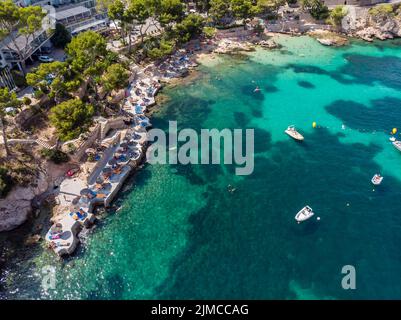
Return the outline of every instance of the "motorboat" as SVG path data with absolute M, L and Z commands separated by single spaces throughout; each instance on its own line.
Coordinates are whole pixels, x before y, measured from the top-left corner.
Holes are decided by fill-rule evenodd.
M 395 146 L 394 147 L 400 151 L 401 151 L 401 141 L 395 141 L 391 143 Z
M 306 206 L 303 208 L 296 214 L 295 219 L 298 223 L 305 221 L 312 217 L 315 214 L 310 206 Z
M 304 138 L 296 129 L 294 125 L 290 125 L 285 131 L 285 133 L 294 139 L 298 141 L 303 141 L 304 139 Z
M 380 185 L 383 179 L 383 177 L 379 174 L 375 174 L 371 180 L 371 182 L 375 185 Z

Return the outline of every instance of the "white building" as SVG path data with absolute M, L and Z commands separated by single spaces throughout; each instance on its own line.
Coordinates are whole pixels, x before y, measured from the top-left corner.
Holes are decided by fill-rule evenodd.
M 104 12 L 99 13 L 96 8 L 96 0 L 16 0 L 15 3 L 21 6 L 37 5 L 42 7 L 48 12 L 48 16 L 54 22 L 61 23 L 74 35 L 84 31 L 91 30 L 100 31 L 105 30 L 108 26 L 107 14 Z M 22 64 L 33 57 L 31 56 L 35 53 L 41 52 L 42 48 L 51 48 L 50 35 L 46 30 L 42 29 L 28 39 L 24 36 L 18 36 L 14 39 L 15 33 L 0 41 L 0 86 L 6 86 L 13 90 L 16 85 L 8 85 L 15 83 L 9 81 L 10 70 L 14 68 L 22 70 Z

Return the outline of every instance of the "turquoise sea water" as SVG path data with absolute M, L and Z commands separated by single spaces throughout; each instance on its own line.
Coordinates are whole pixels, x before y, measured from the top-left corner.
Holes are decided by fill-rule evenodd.
M 63 263 L 56 261 L 51 253 L 39 247 L 14 255 L 0 272 L 0 297 L 7 298 L 130 299 L 201 299 L 228 298 L 259 299 L 328 299 L 401 298 L 401 154 L 388 142 L 389 133 L 393 127 L 401 127 L 401 42 L 366 44 L 358 42 L 342 48 L 323 47 L 311 38 L 279 36 L 277 41 L 283 45 L 283 49 L 272 51 L 258 50 L 247 57 L 219 57 L 199 67 L 199 77 L 189 84 L 163 90 L 171 99 L 153 117 L 152 123 L 159 128 L 168 129 L 168 120 L 177 120 L 179 128 L 255 128 L 255 170 L 251 176 L 234 175 L 235 166 L 213 165 L 146 165 L 130 182 L 117 203 L 122 209 L 116 213 L 106 214 L 74 257 Z M 40 287 L 40 269 L 47 264 L 56 267 L 57 289 L 46 293 Z M 353 265 L 356 269 L 356 290 L 343 290 L 341 286 L 343 265 Z M 313 219 L 301 225 L 295 223 L 294 214 L 306 204 L 310 205 L 321 219 Z M 296 143 L 283 133 L 284 129 L 294 123 L 306 138 L 302 144 Z M 377 171 L 385 176 L 382 186 L 374 188 L 369 180 Z M 226 190 L 229 183 L 237 189 L 232 194 Z M 260 94 L 253 91 L 257 84 L 261 89 Z M 311 128 L 315 120 L 318 128 Z

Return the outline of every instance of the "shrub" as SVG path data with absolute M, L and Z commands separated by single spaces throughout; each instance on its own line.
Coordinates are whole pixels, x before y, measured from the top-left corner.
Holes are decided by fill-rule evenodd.
M 27 85 L 25 77 L 20 71 L 12 70 L 11 72 L 15 83 L 17 87 L 26 87 Z
M 380 4 L 369 9 L 368 13 L 375 18 L 383 18 L 389 16 L 393 16 L 394 14 L 394 9 L 392 5 L 390 4 Z
M 67 150 L 69 154 L 73 154 L 76 150 L 76 146 L 72 143 L 68 143 L 67 148 Z
M 343 18 L 347 15 L 347 9 L 345 6 L 341 5 L 337 6 L 334 9 L 330 10 L 329 17 L 327 20 L 327 22 L 334 26 L 340 26 Z
M 329 16 L 329 10 L 322 0 L 301 0 L 302 8 L 310 13 L 312 17 L 318 20 L 327 19 Z
M 44 94 L 42 90 L 40 89 L 36 90 L 35 90 L 33 94 L 36 99 L 40 99 Z
M 148 51 L 147 53 L 150 58 L 155 59 L 160 59 L 172 53 L 174 49 L 174 43 L 175 42 L 163 39 L 162 39 L 159 44 L 158 47 L 155 47 L 149 50 Z
M 216 28 L 212 27 L 204 27 L 203 30 L 203 34 L 204 34 L 206 38 L 213 38 L 215 36 L 216 32 Z
M 90 162 L 95 162 L 95 155 L 91 154 L 89 154 L 87 160 Z
M 24 97 L 22 100 L 23 104 L 27 106 L 29 106 L 32 102 L 32 100 L 28 97 Z
M 11 189 L 14 184 L 14 182 L 12 178 L 8 173 L 7 169 L 2 167 L 0 167 L 0 198 L 4 198 L 8 193 Z
M 47 148 L 40 150 L 41 155 L 45 158 L 50 160 L 56 164 L 65 163 L 63 162 L 68 162 L 69 158 L 68 155 L 60 150 L 56 149 L 45 149 Z

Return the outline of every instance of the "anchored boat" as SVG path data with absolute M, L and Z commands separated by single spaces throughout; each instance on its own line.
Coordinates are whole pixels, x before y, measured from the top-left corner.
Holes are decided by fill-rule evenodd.
M 383 179 L 383 177 L 379 174 L 375 174 L 371 180 L 371 182 L 375 185 L 380 185 Z
M 299 141 L 303 141 L 304 139 L 304 138 L 296 129 L 294 125 L 290 125 L 285 131 L 285 133 L 294 139 Z
M 394 147 L 400 151 L 401 151 L 401 141 L 395 141 L 391 143 L 395 146 Z
M 314 213 L 311 207 L 307 206 L 306 206 L 303 208 L 296 214 L 295 219 L 298 223 L 305 221 L 312 217 L 314 214 Z

